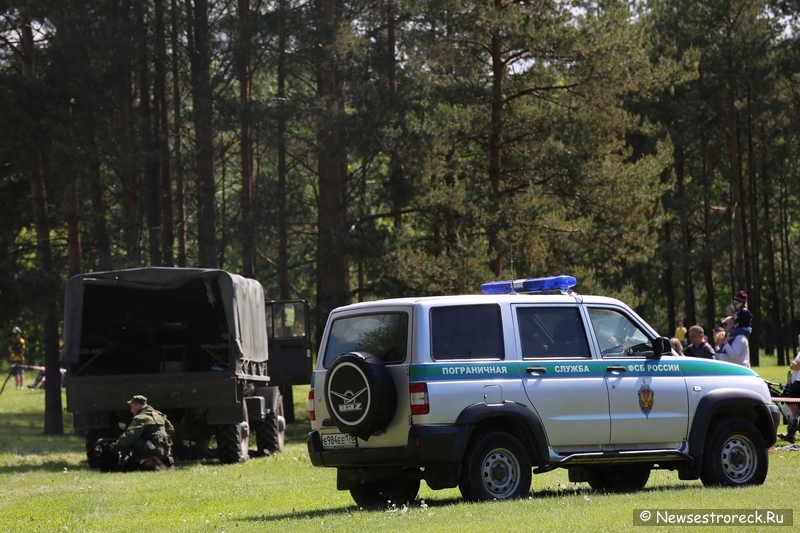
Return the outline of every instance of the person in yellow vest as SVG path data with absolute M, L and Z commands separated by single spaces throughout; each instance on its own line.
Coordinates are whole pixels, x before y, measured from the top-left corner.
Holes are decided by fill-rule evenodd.
M 15 326 L 12 330 L 12 338 L 8 348 L 11 365 L 11 373 L 15 378 L 15 382 L 17 390 L 22 390 L 24 381 L 24 371 L 26 343 L 25 339 L 21 336 L 21 329 Z
M 675 330 L 674 337 L 678 339 L 682 346 L 686 347 L 686 340 L 687 330 L 684 325 L 683 321 L 679 321 L 677 326 Z

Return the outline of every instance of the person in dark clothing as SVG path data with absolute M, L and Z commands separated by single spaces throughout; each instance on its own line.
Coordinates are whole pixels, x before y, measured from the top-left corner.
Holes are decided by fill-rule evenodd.
M 746 292 L 740 290 L 733 298 L 734 312 L 733 318 L 734 322 L 734 329 L 729 332 L 727 342 L 731 342 L 737 335 L 745 335 L 747 338 L 752 332 L 752 323 L 753 321 L 752 314 L 747 307 L 747 301 L 748 297 Z
M 688 333 L 690 345 L 684 350 L 684 354 L 688 356 L 710 359 L 715 359 L 715 350 L 707 341 L 702 327 L 698 325 L 690 326 L 690 328 Z

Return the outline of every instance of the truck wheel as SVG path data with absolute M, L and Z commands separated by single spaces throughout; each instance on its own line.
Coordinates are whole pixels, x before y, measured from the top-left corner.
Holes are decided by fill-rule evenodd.
M 750 485 L 759 485 L 764 483 L 768 469 L 768 456 L 766 444 L 763 437 L 752 424 L 741 419 L 727 418 L 716 423 L 709 429 L 702 461 L 701 479 L 704 485 L 732 487 Z
M 392 504 L 403 505 L 414 501 L 419 491 L 420 485 L 420 480 L 412 479 L 386 479 L 357 485 L 350 489 L 351 496 L 358 506 L 366 509 L 380 507 L 385 507 Z
M 604 491 L 616 493 L 625 492 L 631 492 L 641 490 L 646 484 L 649 479 L 652 467 L 648 466 L 620 467 L 611 468 L 595 468 L 591 469 L 588 482 L 592 489 L 599 491 Z
M 249 431 L 246 422 L 238 424 L 225 424 L 218 426 L 216 435 L 218 454 L 220 462 L 224 464 L 232 464 L 246 461 L 249 457 L 248 450 Z
M 255 428 L 257 446 L 259 451 L 269 455 L 279 452 L 283 452 L 285 439 L 285 430 L 286 424 L 284 414 L 282 397 L 279 395 L 274 396 L 274 403 L 271 408 L 265 419 L 257 424 Z
M 86 454 L 90 468 L 99 468 L 100 466 L 101 459 L 97 457 L 94 451 L 97 444 L 100 439 L 112 438 L 116 437 L 114 433 L 111 429 L 92 429 L 87 432 L 85 439 Z
M 331 417 L 340 431 L 367 440 L 377 431 L 384 429 L 391 422 L 396 410 L 397 395 L 393 379 L 381 360 L 368 352 L 352 352 L 342 354 L 334 360 L 327 372 L 324 389 L 326 406 Z
M 468 500 L 486 501 L 496 499 L 508 499 L 520 497 L 528 493 L 532 477 L 530 457 L 522 444 L 514 436 L 501 432 L 491 432 L 478 437 L 471 445 L 466 454 L 459 484 L 459 488 L 463 497 Z

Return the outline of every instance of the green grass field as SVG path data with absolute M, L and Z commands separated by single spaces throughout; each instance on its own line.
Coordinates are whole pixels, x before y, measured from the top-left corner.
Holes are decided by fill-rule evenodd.
M 593 492 L 586 483 L 569 484 L 565 470 L 534 476 L 530 497 L 514 501 L 477 504 L 463 502 L 457 489 L 432 491 L 423 483 L 419 498 L 412 506 L 373 511 L 358 510 L 347 493 L 335 490 L 335 470 L 314 468 L 307 458 L 305 436 L 309 428 L 306 412 L 307 387 L 295 387 L 294 394 L 299 422 L 288 427 L 286 451 L 274 457 L 254 459 L 239 465 L 223 466 L 212 463 L 183 463 L 171 472 L 105 474 L 89 469 L 85 459 L 83 439 L 72 435 L 70 414 L 64 416 L 65 436 L 43 436 L 44 391 L 14 390 L 12 381 L 0 398 L 0 532 L 72 531 L 111 532 L 168 531 L 172 532 L 325 531 L 445 532 L 456 531 L 642 531 L 642 527 L 634 525 L 633 516 L 636 509 L 794 509 L 798 511 L 800 452 L 774 450 L 770 452 L 770 471 L 764 486 L 738 489 L 708 489 L 698 481 L 680 481 L 674 472 L 654 471 L 646 488 L 635 494 L 610 495 Z M 756 370 L 771 381 L 785 381 L 786 370 L 763 358 L 764 365 Z M 797 528 L 768 526 L 729 526 L 713 530 L 779 531 Z M 691 530 L 690 526 L 669 526 L 669 530 Z M 800 523 L 800 512 L 795 512 L 795 524 Z

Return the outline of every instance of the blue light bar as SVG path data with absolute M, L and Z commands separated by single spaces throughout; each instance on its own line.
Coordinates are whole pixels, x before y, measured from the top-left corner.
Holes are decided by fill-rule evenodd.
M 577 284 L 577 279 L 571 276 L 562 275 L 558 276 L 541 278 L 534 278 L 528 279 L 523 282 L 523 286 L 527 291 L 534 292 L 554 290 L 565 292 L 569 290 Z
M 561 275 L 559 276 L 490 282 L 481 285 L 481 291 L 486 294 L 496 295 L 501 294 L 508 294 L 520 292 L 533 292 L 558 291 L 565 293 L 577 284 L 577 279 L 571 276 Z
M 494 295 L 503 294 L 511 294 L 523 289 L 523 285 L 524 279 L 514 280 L 515 281 L 510 280 L 490 282 L 485 283 L 481 285 L 481 291 L 486 294 Z

